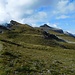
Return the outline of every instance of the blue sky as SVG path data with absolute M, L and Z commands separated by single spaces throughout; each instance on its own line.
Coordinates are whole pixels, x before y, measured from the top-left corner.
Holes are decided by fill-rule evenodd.
M 25 23 L 29 24 L 33 26 L 39 26 L 45 24 L 43 23 L 50 25 L 48 26 L 52 26 L 54 27 L 63 29 L 63 30 L 71 32 L 75 34 L 75 0 L 0 0 L 0 22 L 1 24 L 4 23 L 8 22 L 13 19 L 14 20 L 19 21 L 17 22 Z

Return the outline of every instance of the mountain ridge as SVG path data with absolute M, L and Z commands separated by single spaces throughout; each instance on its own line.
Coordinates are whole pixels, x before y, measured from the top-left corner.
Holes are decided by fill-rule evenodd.
M 48 30 L 48 32 L 44 30 L 39 27 L 40 28 L 35 27 L 37 28 L 32 27 L 27 24 L 24 24 L 18 23 L 14 21 L 11 25 L 9 23 L 8 26 L 10 29 L 11 30 L 6 30 L 1 34 L 0 35 L 0 49 L 1 47 L 0 52 L 0 75 L 64 75 L 62 74 L 67 75 L 75 75 L 75 43 L 69 42 L 71 43 L 65 42 L 65 40 L 64 39 L 72 41 L 75 41 L 75 38 L 72 37 L 65 34 L 59 33 L 52 30 Z
M 44 29 L 43 30 L 45 31 L 52 30 L 59 33 L 68 35 L 75 38 L 75 34 L 74 36 L 73 34 L 66 31 L 66 32 L 63 30 L 58 28 L 52 27 L 46 24 L 42 25 L 38 28 Z M 0 30 L 1 28 L 1 27 L 5 29 L 10 30 L 13 25 L 19 25 L 22 23 L 16 22 L 18 21 L 11 20 L 9 24 L 8 22 L 6 26 L 2 25 L 0 25 Z M 24 24 L 22 24 L 22 25 L 26 25 Z M 28 25 L 28 26 L 32 27 L 29 25 Z

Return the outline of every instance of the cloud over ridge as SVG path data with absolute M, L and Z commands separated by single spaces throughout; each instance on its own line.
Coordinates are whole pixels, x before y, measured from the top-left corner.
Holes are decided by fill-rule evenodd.
M 57 16 L 59 20 L 60 18 L 62 19 L 68 18 L 70 17 L 65 15 L 71 12 L 75 11 L 75 7 L 74 9 L 75 5 L 75 1 L 73 0 L 0 0 L 0 23 L 8 22 L 12 19 L 18 21 L 22 23 L 37 24 L 38 24 L 40 20 L 40 23 L 48 23 L 52 17 L 53 17 L 55 20 Z
M 0 20 L 0 24 L 2 22 L 6 22 L 12 19 L 20 21 L 23 19 L 25 19 L 32 16 L 34 14 L 36 10 L 42 6 L 46 6 L 50 4 L 51 2 L 52 1 L 48 0 L 48 2 L 45 0 L 17 0 L 19 1 L 15 0 L 0 0 L 0 15 L 1 19 Z M 37 11 L 37 13 L 38 13 L 38 12 Z

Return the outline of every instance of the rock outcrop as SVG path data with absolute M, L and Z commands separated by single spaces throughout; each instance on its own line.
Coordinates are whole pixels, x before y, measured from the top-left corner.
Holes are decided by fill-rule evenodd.
M 46 24 L 43 25 L 39 27 L 46 31 L 52 30 L 59 33 L 64 33 L 62 29 L 51 27 Z
M 48 33 L 49 32 L 43 31 L 44 38 L 47 39 L 54 39 L 58 41 L 65 42 L 66 42 L 66 41 L 57 37 L 56 35 Z

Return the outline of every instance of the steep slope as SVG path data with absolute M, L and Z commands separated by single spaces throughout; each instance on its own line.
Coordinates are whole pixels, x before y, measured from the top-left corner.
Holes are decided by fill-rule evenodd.
M 68 32 L 66 33 L 61 29 L 48 26 L 49 25 L 45 24 L 37 28 L 45 31 L 46 31 L 59 37 L 62 39 L 72 42 L 75 42 L 75 36 L 72 34 Z
M 59 46 L 58 40 L 57 42 L 55 38 L 52 40 L 53 39 L 49 40 L 45 39 L 43 33 L 43 31 L 39 30 L 36 29 L 26 24 L 21 24 L 17 22 L 12 20 L 11 22 L 10 20 L 10 26 L 11 24 L 10 31 L 5 32 L 4 37 L 2 37 L 3 40 L 3 38 L 13 42 L 20 43 L 22 42 L 34 44 L 47 45 L 55 46 Z M 34 40 L 33 41 L 33 39 L 34 39 Z M 38 41 L 37 42 L 37 40 L 38 40 Z
M 50 39 L 45 38 L 45 37 L 44 33 L 43 35 L 44 30 L 42 30 L 39 28 L 34 28 L 26 24 L 21 24 L 15 21 L 11 21 L 10 24 L 10 31 L 5 31 L 5 33 L 1 34 L 0 35 L 0 41 L 3 46 L 3 48 L 0 52 L 0 75 L 75 75 L 75 53 L 74 55 L 75 51 L 75 44 L 70 44 L 65 42 L 61 42 L 55 39 L 55 38 L 55 35 L 59 34 L 58 36 L 60 35 L 62 37 L 61 35 L 63 34 L 56 32 L 53 31 L 47 34 L 54 36 L 54 37 L 50 37 L 49 35 L 49 38 Z M 65 37 L 67 37 L 66 34 Z M 47 37 L 48 37 L 47 35 L 46 36 Z

